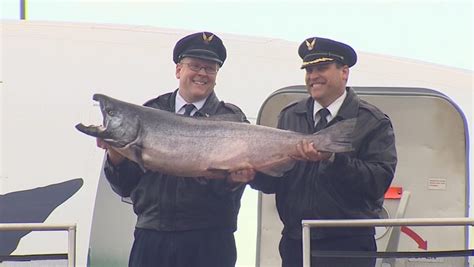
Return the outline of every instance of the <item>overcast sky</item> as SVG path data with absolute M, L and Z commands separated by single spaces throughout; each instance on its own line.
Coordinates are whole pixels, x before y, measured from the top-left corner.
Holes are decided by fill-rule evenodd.
M 206 30 L 216 32 L 272 37 L 298 42 L 310 36 L 321 36 L 340 40 L 351 44 L 356 50 L 415 59 L 465 69 L 473 70 L 473 5 L 471 0 L 361 0 L 321 0 L 301 1 L 297 0 L 287 1 L 270 0 L 248 1 L 204 1 L 192 0 L 170 1 L 118 1 L 106 0 L 102 1 L 82 0 L 27 0 L 27 20 L 38 20 L 71 21 L 143 25 L 194 30 Z M 19 0 L 1 0 L 1 18 L 19 19 Z

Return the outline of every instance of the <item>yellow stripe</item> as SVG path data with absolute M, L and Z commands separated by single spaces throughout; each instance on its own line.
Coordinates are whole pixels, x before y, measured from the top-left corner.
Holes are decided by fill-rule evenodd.
M 315 64 L 321 62 L 329 61 L 333 61 L 335 59 L 331 58 L 319 58 L 317 59 L 316 59 L 312 61 L 307 62 L 303 62 L 302 67 L 312 64 Z

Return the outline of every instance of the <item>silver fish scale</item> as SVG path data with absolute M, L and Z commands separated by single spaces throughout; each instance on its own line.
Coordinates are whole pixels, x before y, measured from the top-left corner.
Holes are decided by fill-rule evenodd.
M 113 146 L 126 140 L 135 140 L 122 147 L 113 147 L 120 153 L 131 160 L 137 162 L 143 169 L 162 172 L 185 177 L 201 176 L 213 178 L 222 178 L 229 172 L 243 168 L 250 167 L 273 176 L 280 176 L 286 171 L 292 168 L 295 162 L 290 156 L 297 154 L 296 144 L 304 140 L 311 140 L 320 151 L 339 152 L 346 152 L 352 150 L 350 135 L 355 127 L 355 119 L 341 121 L 313 135 L 309 135 L 262 126 L 226 121 L 199 119 L 182 116 L 169 112 L 128 103 L 103 95 L 95 95 L 94 99 L 99 101 L 104 119 L 108 122 L 106 132 L 112 140 L 108 142 Z M 97 137 L 105 132 L 97 126 L 86 127 L 80 124 L 75 127 L 89 135 Z M 118 131 L 122 135 L 115 135 Z

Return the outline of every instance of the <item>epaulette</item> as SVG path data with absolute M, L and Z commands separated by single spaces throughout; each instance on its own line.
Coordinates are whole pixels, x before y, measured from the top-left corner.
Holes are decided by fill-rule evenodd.
M 223 105 L 228 109 L 232 111 L 237 114 L 238 113 L 243 114 L 243 111 L 237 106 L 233 104 L 225 102 L 222 101 Z
M 145 102 L 143 105 L 149 107 L 153 107 L 157 108 L 158 107 L 162 107 L 167 106 L 169 99 L 172 95 L 174 93 L 167 93 L 154 98 L 153 98 Z
M 157 101 L 158 97 L 154 98 L 153 98 L 147 101 L 142 105 L 144 106 L 150 106 Z
M 294 106 L 300 102 L 302 100 L 296 100 L 292 102 L 291 102 L 282 109 L 281 112 L 282 112 L 289 108 Z
M 367 110 L 373 116 L 377 119 L 379 120 L 384 119 L 389 119 L 389 117 L 385 114 L 376 106 L 366 101 L 362 100 L 360 102 L 360 108 L 363 109 Z
M 249 123 L 249 122 L 244 113 L 239 107 L 233 104 L 221 101 L 225 108 L 231 111 L 232 111 L 233 114 L 235 114 L 235 118 L 231 121 L 245 122 Z

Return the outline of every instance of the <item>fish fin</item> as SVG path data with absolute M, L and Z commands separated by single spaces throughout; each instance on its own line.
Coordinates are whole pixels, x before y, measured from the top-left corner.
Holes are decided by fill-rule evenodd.
M 122 141 L 117 141 L 113 139 L 105 138 L 107 139 L 103 139 L 104 141 L 113 147 L 120 148 L 122 148 L 126 146 L 128 144 Z
M 212 174 L 206 176 L 206 177 L 213 178 L 223 178 L 229 175 L 230 172 L 229 169 L 215 168 L 210 167 L 205 170 Z
M 138 158 L 137 162 L 136 162 L 139 166 L 141 170 L 145 173 L 147 172 L 147 169 L 145 168 L 143 160 L 140 158 Z
M 205 114 L 204 113 L 205 117 L 196 117 L 197 119 L 201 119 L 215 121 L 225 121 L 238 122 L 242 122 L 244 121 L 242 115 L 238 114 L 225 114 L 211 115 Z
M 287 156 L 283 156 L 269 162 L 263 166 L 259 166 L 257 170 L 268 175 L 276 177 L 281 177 L 286 172 L 290 170 L 294 167 L 296 160 L 293 159 Z
M 129 148 L 132 152 L 131 154 L 133 155 L 128 154 L 124 154 L 118 150 L 113 148 L 113 147 L 109 149 L 113 149 L 119 153 L 123 156 L 136 163 L 144 173 L 148 171 L 149 170 L 145 167 L 145 163 L 142 157 L 141 149 L 137 149 L 136 144 L 135 147 L 131 148 Z
M 352 134 L 355 128 L 356 123 L 358 119 L 352 118 L 354 119 L 349 119 L 340 121 L 314 134 L 314 142 L 318 151 L 322 151 L 338 153 L 351 151 L 353 150 L 352 143 Z

